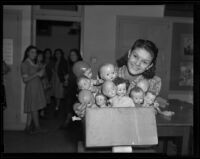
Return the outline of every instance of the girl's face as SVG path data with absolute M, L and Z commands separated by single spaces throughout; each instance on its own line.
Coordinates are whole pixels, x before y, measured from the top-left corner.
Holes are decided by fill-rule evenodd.
M 129 72 L 133 75 L 135 75 L 140 74 L 149 69 L 152 65 L 151 63 L 153 58 L 152 57 L 152 56 L 147 50 L 139 48 L 137 48 L 131 52 L 129 52 L 128 58 L 128 62 L 127 64 Z
M 37 56 L 36 49 L 31 49 L 28 53 L 28 55 L 29 59 L 34 60 L 36 57 Z
M 122 96 L 126 95 L 126 83 L 122 83 L 118 85 L 117 88 L 117 95 Z
M 55 54 L 56 58 L 59 59 L 61 58 L 61 54 L 58 50 Z
M 40 53 L 37 57 L 38 62 L 39 61 L 42 61 L 43 59 L 43 57 Z
M 45 58 L 50 58 L 51 54 L 48 50 L 45 54 Z
M 104 96 L 100 95 L 96 96 L 95 100 L 96 98 L 96 104 L 99 106 L 105 105 L 106 101 Z
M 78 56 L 77 56 L 76 52 L 72 51 L 70 54 L 70 58 L 72 62 L 76 62 L 78 60 Z

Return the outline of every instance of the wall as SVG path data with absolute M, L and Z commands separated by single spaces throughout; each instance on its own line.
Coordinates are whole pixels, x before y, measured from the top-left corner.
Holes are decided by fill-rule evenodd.
M 73 48 L 75 48 L 79 49 L 79 38 L 78 34 L 76 35 L 68 35 L 69 27 L 61 26 L 53 26 L 52 29 L 52 35 L 50 36 L 37 36 L 37 47 L 42 50 L 46 49 L 44 48 L 49 48 L 53 51 L 58 48 L 60 48 L 65 52 L 69 53 L 69 50 Z
M 115 47 L 116 41 L 116 15 L 122 15 L 144 17 L 164 17 L 164 5 L 150 5 L 124 6 L 126 5 L 120 6 L 111 6 L 97 5 L 95 6 L 85 6 L 84 13 L 84 20 L 83 53 L 83 57 L 85 61 L 89 62 L 94 70 L 94 75 L 96 75 L 98 68 L 102 63 L 107 62 L 115 62 L 115 51 L 116 45 Z M 177 98 L 183 100 L 192 102 L 193 96 L 193 92 L 172 92 L 169 96 L 169 98 Z M 92 63 L 92 60 L 96 61 L 96 63 Z
M 24 52 L 27 46 L 31 44 L 31 6 L 23 5 L 7 5 L 3 6 L 3 9 L 16 10 L 18 10 L 22 12 L 22 25 L 21 45 L 21 50 L 22 50 L 20 55 L 18 56 L 21 56 L 21 60 L 23 58 Z M 24 108 L 23 103 L 24 105 L 24 85 L 22 81 L 21 85 L 21 89 L 20 87 L 22 94 L 21 99 L 18 100 L 21 100 L 21 108 L 20 112 L 21 114 L 21 118 L 22 126 L 25 123 L 26 119 L 26 114 L 23 113 Z M 23 126 L 20 127 L 15 129 L 23 129 Z

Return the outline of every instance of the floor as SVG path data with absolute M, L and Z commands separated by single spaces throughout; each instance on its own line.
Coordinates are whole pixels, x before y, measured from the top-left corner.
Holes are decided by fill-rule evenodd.
M 23 131 L 4 131 L 4 137 L 3 135 L 4 143 L 4 152 L 7 153 L 47 153 L 45 152 L 52 153 L 77 153 L 78 151 L 78 141 L 81 141 L 82 137 L 81 129 L 79 121 L 73 122 L 71 120 L 71 122 L 66 129 L 59 129 L 60 126 L 63 119 L 62 118 L 60 114 L 55 114 L 53 107 L 53 105 L 52 105 L 48 107 L 47 112 L 47 119 L 41 119 L 40 122 L 42 127 L 48 130 L 48 132 L 46 133 L 40 133 L 32 135 L 28 134 Z M 176 145 L 175 146 L 172 142 L 168 142 L 168 149 L 167 154 L 170 155 L 176 155 L 177 150 Z M 153 148 L 159 153 L 162 153 L 163 148 L 163 144 L 162 140 L 160 140 L 158 145 Z

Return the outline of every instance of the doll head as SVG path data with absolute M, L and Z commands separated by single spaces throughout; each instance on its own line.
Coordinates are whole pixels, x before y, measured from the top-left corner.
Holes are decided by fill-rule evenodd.
M 142 104 L 144 100 L 144 97 L 145 93 L 144 92 L 140 87 L 136 86 L 137 87 L 132 88 L 130 92 L 130 96 L 135 104 Z
M 81 90 L 78 95 L 78 99 L 81 104 L 87 104 L 87 107 L 91 107 L 95 102 L 95 100 L 93 94 L 88 90 Z
M 141 88 L 145 93 L 148 91 L 149 87 L 149 83 L 147 79 L 143 79 L 141 80 L 135 85 Z
M 148 105 L 149 105 L 153 104 L 156 98 L 156 94 L 154 92 L 148 91 L 145 96 L 144 99 L 144 103 Z
M 85 76 L 91 79 L 92 77 L 92 69 L 90 68 L 86 68 L 86 69 L 83 74 Z
M 113 81 L 114 85 L 115 84 L 117 88 L 117 95 L 121 96 L 125 96 L 127 92 L 127 87 L 128 89 L 129 84 L 128 80 L 122 79 L 124 78 L 116 77 Z
M 106 63 L 108 64 L 105 64 L 101 66 L 99 71 L 100 75 L 100 78 L 104 80 L 109 80 L 113 81 L 117 76 L 117 74 L 116 69 L 114 65 L 110 63 Z
M 102 86 L 102 92 L 106 97 L 111 98 L 115 96 L 116 96 L 116 90 L 117 92 L 115 84 L 111 81 L 105 81 Z
M 78 88 L 82 90 L 83 89 L 89 90 L 89 89 L 91 85 L 91 80 L 88 78 L 84 76 L 80 76 L 82 77 L 79 77 L 77 82 Z
M 106 106 L 106 101 L 107 99 L 105 98 L 107 97 L 102 94 L 97 94 L 95 97 L 95 101 L 97 106 L 102 107 L 102 106 Z

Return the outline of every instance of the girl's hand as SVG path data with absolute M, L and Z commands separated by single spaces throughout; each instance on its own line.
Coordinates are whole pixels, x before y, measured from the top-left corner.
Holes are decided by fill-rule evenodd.
M 46 70 L 42 69 L 41 70 L 37 72 L 37 74 L 40 78 L 41 77 L 44 75 L 45 71 Z
M 74 112 L 77 114 L 78 117 L 84 117 L 85 113 L 85 110 L 87 105 L 86 104 L 76 103 L 73 105 Z

